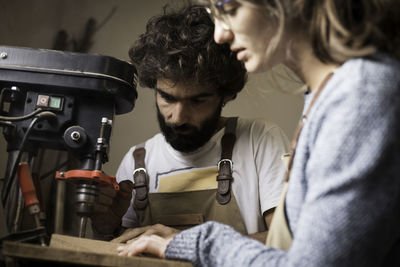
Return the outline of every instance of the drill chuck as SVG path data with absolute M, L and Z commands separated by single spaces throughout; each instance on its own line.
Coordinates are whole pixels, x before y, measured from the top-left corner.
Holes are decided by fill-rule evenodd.
M 93 211 L 95 202 L 97 201 L 98 195 L 98 189 L 96 183 L 87 183 L 83 182 L 78 184 L 76 188 L 76 193 L 75 197 L 76 205 L 77 210 L 76 211 L 78 216 L 80 216 L 79 231 L 79 237 L 84 237 L 86 232 L 86 227 L 87 219 Z

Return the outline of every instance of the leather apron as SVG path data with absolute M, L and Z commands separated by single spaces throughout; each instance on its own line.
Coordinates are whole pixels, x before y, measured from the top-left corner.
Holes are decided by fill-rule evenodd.
M 271 247 L 287 251 L 290 247 L 292 243 L 293 239 L 292 234 L 290 230 L 285 209 L 285 202 L 291 168 L 292 168 L 293 160 L 295 153 L 295 149 L 302 129 L 311 111 L 311 109 L 318 98 L 322 90 L 330 78 L 332 77 L 333 73 L 329 73 L 328 75 L 321 84 L 315 94 L 306 112 L 303 116 L 302 119 L 297 127 L 293 140 L 292 140 L 290 157 L 287 166 L 286 181 L 282 192 L 280 201 L 274 213 L 270 228 L 267 235 L 266 244 Z
M 228 118 L 224 135 L 221 140 L 221 159 L 218 164 L 218 174 L 217 176 L 218 188 L 212 189 L 178 192 L 168 192 L 148 193 L 148 178 L 145 170 L 144 161 L 145 152 L 143 143 L 134 150 L 135 166 L 134 177 L 136 194 L 133 206 L 142 226 L 152 225 L 158 223 L 178 229 L 184 230 L 207 221 L 217 221 L 229 225 L 242 234 L 248 234 L 235 198 L 231 192 L 232 174 L 232 162 L 231 160 L 233 147 L 235 140 L 235 134 L 237 118 Z

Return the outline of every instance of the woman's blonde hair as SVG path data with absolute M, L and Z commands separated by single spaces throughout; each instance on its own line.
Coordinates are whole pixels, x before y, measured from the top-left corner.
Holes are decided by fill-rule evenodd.
M 281 38 L 280 30 L 288 29 L 299 30 L 306 34 L 314 53 L 322 62 L 329 63 L 342 63 L 350 58 L 370 55 L 376 52 L 381 52 L 389 54 L 400 60 L 400 0 L 248 0 L 251 2 L 262 5 L 268 9 L 270 15 L 272 10 L 277 16 L 279 24 L 278 28 L 277 39 Z M 274 47 L 270 47 L 268 53 L 273 53 Z M 275 39 L 274 43 L 276 46 L 279 41 Z

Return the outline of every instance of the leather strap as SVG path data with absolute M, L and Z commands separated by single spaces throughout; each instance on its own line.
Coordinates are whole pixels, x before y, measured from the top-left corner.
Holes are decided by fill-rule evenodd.
M 289 181 L 294 158 L 298 141 L 305 122 L 307 121 L 308 117 L 311 112 L 313 105 L 314 105 L 323 89 L 334 73 L 330 72 L 324 79 L 318 88 L 305 113 L 299 123 L 297 127 L 293 138 L 290 145 L 291 151 L 288 166 L 288 170 L 286 173 L 286 181 Z
M 216 196 L 218 203 L 222 205 L 229 203 L 231 196 L 231 184 L 233 180 L 232 173 L 232 155 L 233 149 L 236 139 L 235 130 L 236 132 L 237 117 L 227 118 L 227 122 L 225 128 L 225 132 L 221 140 L 221 159 L 218 164 L 218 174 L 216 178 L 218 185 Z M 135 207 L 141 210 L 146 208 L 148 201 L 148 177 L 146 172 L 144 160 L 146 152 L 144 146 L 145 142 L 135 147 L 133 154 L 135 161 L 135 169 L 133 175 L 134 183 L 134 188 L 136 192 L 134 203 Z
M 141 210 L 145 209 L 147 205 L 148 201 L 148 178 L 144 162 L 146 151 L 144 147 L 145 143 L 143 143 L 135 147 L 133 155 L 135 162 L 135 169 L 133 173 L 134 185 L 134 189 L 136 193 L 135 197 L 134 202 L 135 207 Z
M 237 122 L 237 116 L 232 118 L 228 118 L 227 123 L 225 128 L 225 132 L 221 140 L 221 159 L 218 164 L 218 174 L 216 178 L 218 185 L 216 196 L 218 203 L 222 205 L 229 203 L 231 196 L 231 184 L 233 180 L 232 173 L 232 154 L 234 145 L 236 140 L 236 136 L 235 134 Z

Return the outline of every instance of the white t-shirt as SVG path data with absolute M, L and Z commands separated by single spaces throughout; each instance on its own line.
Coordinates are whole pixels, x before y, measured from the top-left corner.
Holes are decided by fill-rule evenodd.
M 276 124 L 259 119 L 254 120 L 239 118 L 236 130 L 236 141 L 234 146 L 232 158 L 233 164 L 233 178 L 232 189 L 247 230 L 248 234 L 265 231 L 264 220 L 262 214 L 278 204 L 284 181 L 286 168 L 281 158 L 283 154 L 288 153 L 288 140 L 284 133 Z M 150 193 L 161 192 L 178 192 L 217 188 L 217 164 L 220 159 L 221 149 L 220 141 L 224 133 L 225 127 L 214 135 L 205 145 L 194 152 L 184 153 L 174 150 L 165 140 L 164 136 L 160 133 L 145 142 L 146 151 L 145 162 L 147 173 L 149 177 L 149 189 Z M 134 161 L 132 153 L 136 147 L 132 147 L 126 154 L 117 171 L 117 183 L 128 179 L 133 181 Z M 122 220 L 122 226 L 129 228 L 137 227 L 139 225 L 136 213 L 131 205 Z

